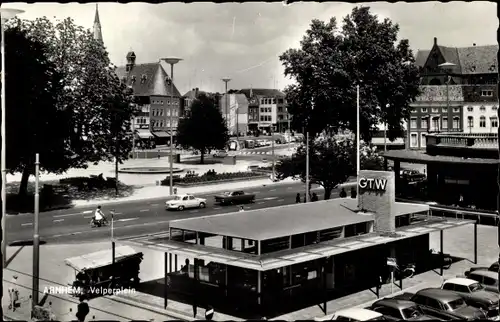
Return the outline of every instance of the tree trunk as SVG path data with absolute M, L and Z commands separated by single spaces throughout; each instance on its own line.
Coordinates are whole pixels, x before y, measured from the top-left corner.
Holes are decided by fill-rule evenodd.
M 326 187 L 324 189 L 324 200 L 329 200 L 331 198 L 331 194 L 333 189 Z
M 200 164 L 204 164 L 204 160 L 205 152 L 203 148 L 200 152 Z
M 22 176 L 18 194 L 20 196 L 25 196 L 27 195 L 27 191 L 29 179 L 30 176 L 32 171 L 31 170 L 29 165 L 26 165 L 22 173 Z

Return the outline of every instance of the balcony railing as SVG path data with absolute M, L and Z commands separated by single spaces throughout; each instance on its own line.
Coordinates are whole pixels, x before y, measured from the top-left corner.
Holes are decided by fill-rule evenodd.
M 459 147 L 463 147 L 485 149 L 498 149 L 498 137 L 497 133 L 440 133 L 438 134 L 429 134 L 426 136 L 428 145 L 448 146 Z

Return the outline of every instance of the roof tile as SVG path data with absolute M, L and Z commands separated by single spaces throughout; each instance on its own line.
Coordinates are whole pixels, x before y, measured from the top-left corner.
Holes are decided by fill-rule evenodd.
M 250 91 L 252 91 L 253 96 L 257 96 L 270 97 L 277 96 L 284 97 L 285 95 L 284 93 L 278 90 L 274 89 L 242 89 L 237 92 L 240 94 L 244 94 L 248 99 L 250 96 Z
M 115 72 L 119 78 L 132 88 L 135 96 L 171 96 L 171 87 L 167 84 L 166 80 L 168 76 L 166 72 L 163 68 L 160 63 L 147 63 L 145 64 L 140 64 L 134 65 L 131 71 L 127 72 L 125 66 L 118 67 Z M 181 96 L 174 83 L 174 96 L 179 97 Z

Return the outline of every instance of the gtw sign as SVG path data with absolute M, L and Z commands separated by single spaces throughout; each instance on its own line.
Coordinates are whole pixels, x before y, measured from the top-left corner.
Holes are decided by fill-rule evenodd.
M 386 189 L 387 183 L 387 179 L 383 179 L 365 178 L 360 178 L 358 182 L 358 184 L 359 188 L 367 190 L 381 191 L 385 191 Z

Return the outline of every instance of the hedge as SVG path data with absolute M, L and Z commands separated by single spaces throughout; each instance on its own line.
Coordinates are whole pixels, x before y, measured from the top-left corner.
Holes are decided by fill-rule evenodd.
M 198 176 L 179 178 L 173 177 L 175 183 L 186 184 L 200 183 L 221 181 L 233 179 L 249 178 L 254 177 L 262 176 L 262 173 L 248 172 L 234 172 L 230 173 L 224 173 L 208 174 L 206 173 L 200 176 Z M 161 185 L 169 185 L 169 177 L 161 181 Z

